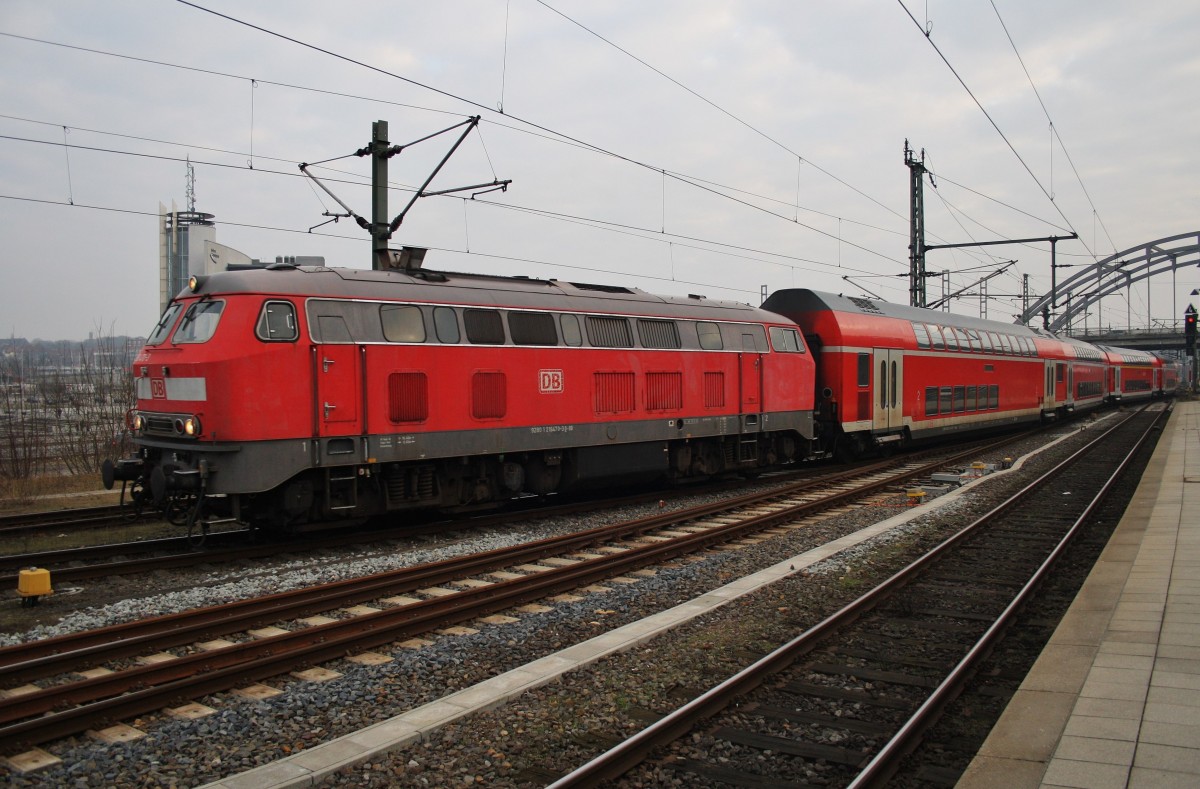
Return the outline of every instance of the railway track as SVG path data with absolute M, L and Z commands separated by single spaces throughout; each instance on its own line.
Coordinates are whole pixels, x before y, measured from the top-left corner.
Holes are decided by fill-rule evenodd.
M 691 495 L 695 490 L 684 487 L 599 500 L 584 499 L 548 506 L 539 501 L 536 506 L 519 504 L 499 514 L 462 519 L 440 520 L 415 526 L 349 531 L 331 530 L 287 538 L 285 542 L 268 536 L 253 542 L 254 533 L 244 528 L 210 533 L 203 546 L 197 547 L 186 537 L 170 537 L 29 553 L 0 555 L 0 588 L 15 587 L 20 569 L 31 567 L 47 568 L 51 571 L 56 584 L 73 583 L 99 578 L 141 574 L 190 566 L 203 562 L 213 564 L 251 560 L 278 555 L 282 549 L 290 553 L 338 548 L 366 542 L 378 542 L 457 530 L 498 525 L 534 514 L 538 517 L 549 517 L 638 504 Z M 979 441 L 964 445 L 963 452 L 983 452 L 993 447 L 1029 437 L 1031 430 L 999 440 Z M 82 512 L 82 522 L 114 516 L 109 507 Z M 790 476 L 802 479 L 812 478 L 814 472 L 810 469 L 802 472 L 786 472 L 775 477 L 784 481 Z M 736 489 L 744 482 L 705 486 L 708 493 Z M 945 450 L 928 450 L 904 456 L 913 458 L 934 457 Z M 54 528 L 35 519 L 28 528 Z M 18 529 L 18 518 L 36 516 L 13 516 L 10 526 Z M 59 520 L 60 525 L 70 524 L 72 520 Z
M 129 522 L 132 510 L 115 505 L 52 511 L 47 512 L 0 516 L 0 538 L 6 539 L 17 538 L 38 532 L 59 529 L 73 530 L 106 528 L 116 523 Z
M 0 649 L 0 685 L 19 692 L 0 700 L 0 741 L 12 744 L 46 742 L 108 721 L 124 719 L 166 706 L 361 651 L 544 598 L 776 526 L 898 484 L 983 451 L 976 447 L 952 455 L 943 450 L 937 460 L 892 460 L 729 501 L 472 556 L 343 582 Z M 90 667 L 102 669 L 84 678 L 75 673 Z
M 882 785 L 961 688 L 1047 574 L 1166 412 L 1134 414 L 900 572 L 783 646 L 552 784 L 553 789 L 594 785 L 626 774 L 634 781 L 652 772 L 674 773 L 683 783 L 716 781 L 737 786 L 780 787 L 808 783 L 857 787 Z

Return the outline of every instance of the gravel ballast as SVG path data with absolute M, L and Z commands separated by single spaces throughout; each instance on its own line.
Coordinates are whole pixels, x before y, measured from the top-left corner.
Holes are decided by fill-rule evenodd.
M 120 745 L 102 745 L 82 736 L 47 746 L 64 764 L 39 773 L 6 775 L 12 786 L 194 786 L 272 761 L 377 722 L 705 592 L 724 583 L 895 514 L 892 503 L 881 506 L 861 507 L 745 549 L 713 552 L 665 568 L 633 585 L 610 584 L 610 591 L 466 636 L 437 636 L 432 647 L 390 650 L 393 662 L 370 668 L 340 660 L 326 665 L 344 676 L 327 684 L 275 679 L 284 694 L 256 703 L 225 693 L 203 700 L 219 712 L 199 721 L 178 721 L 159 714 L 131 722 L 149 732 L 144 739 Z M 687 691 L 703 688 L 814 623 L 870 581 L 985 510 L 992 490 L 1025 484 L 1038 468 L 1089 438 L 1064 427 L 1056 433 L 1072 436 L 1018 471 L 978 487 L 972 495 L 855 550 L 845 552 L 809 572 L 781 582 L 631 652 L 613 656 L 498 709 L 468 717 L 436 733 L 429 740 L 343 773 L 333 784 L 385 786 L 539 785 L 602 750 L 596 742 L 622 737 L 644 726 L 648 714 L 669 712 Z M 473 533 L 466 538 L 399 551 L 348 550 L 335 560 L 295 558 L 266 564 L 238 577 L 215 571 L 171 578 L 159 588 L 142 578 L 148 594 L 70 613 L 57 623 L 3 637 L 9 643 L 415 564 L 592 527 L 600 521 L 591 516 L 530 522 L 515 530 Z M 661 510 L 651 506 L 606 515 L 604 521 L 626 520 Z M 1048 440 L 1043 437 L 999 454 L 1019 455 Z M 743 624 L 754 621 L 755 641 L 745 641 Z M 670 506 L 694 506 L 703 495 Z

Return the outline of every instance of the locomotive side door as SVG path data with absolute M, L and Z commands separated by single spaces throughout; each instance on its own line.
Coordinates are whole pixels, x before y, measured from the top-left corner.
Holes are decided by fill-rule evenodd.
M 903 351 L 898 349 L 874 348 L 873 353 L 874 364 L 873 399 L 873 432 L 895 432 L 903 429 Z
M 742 351 L 739 355 L 740 375 L 740 409 L 742 413 L 760 413 L 762 409 L 761 397 L 762 385 L 762 354 L 754 335 L 750 334 L 742 334 Z
M 359 405 L 361 401 L 359 360 L 360 354 L 358 346 L 351 344 L 314 345 L 314 374 L 316 382 L 316 423 L 320 436 L 338 436 L 357 435 L 359 431 Z

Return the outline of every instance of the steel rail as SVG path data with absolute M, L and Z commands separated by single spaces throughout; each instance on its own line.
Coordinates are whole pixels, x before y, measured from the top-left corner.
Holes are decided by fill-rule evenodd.
M 829 635 L 851 623 L 889 597 L 993 519 L 1016 506 L 1032 492 L 1061 473 L 1134 417 L 1140 410 L 1113 426 L 1006 500 L 958 531 L 920 558 L 898 571 L 882 583 L 772 652 L 606 752 L 599 755 L 549 785 L 546 789 L 564 789 L 597 785 L 605 780 L 614 780 L 647 758 L 654 749 L 674 742 L 692 730 L 698 721 L 718 713 L 736 699 L 757 687 L 770 676 L 784 670 L 818 646 Z
M 1171 410 L 1169 406 L 1143 433 L 1051 552 L 1000 615 L 911 717 L 871 760 L 846 789 L 854 789 L 881 786 L 895 774 L 901 759 L 915 748 L 920 738 L 939 717 L 947 705 L 956 698 L 981 661 L 987 657 L 996 643 L 1013 623 L 1021 609 L 1040 586 L 1082 528 L 1101 504 L 1153 432 L 1158 429 Z
M 0 700 L 0 741 L 35 743 L 72 734 L 104 721 L 149 713 L 182 698 L 193 698 L 279 674 L 296 667 L 328 660 L 573 589 L 639 566 L 680 556 L 852 499 L 954 462 L 944 457 L 861 486 L 809 502 L 665 542 L 632 547 L 623 552 L 447 596 L 195 654 Z M 581 548 L 601 539 L 612 540 L 612 527 L 601 528 L 522 546 L 517 560 L 509 553 L 501 559 L 504 566 Z M 619 525 L 625 538 L 676 523 L 727 511 L 734 505 L 727 501 Z M 93 662 L 104 648 L 99 645 L 39 659 L 69 666 L 90 654 Z M 131 637 L 112 647 L 121 654 L 138 654 L 158 643 L 147 637 Z M 732 501 L 744 506 L 787 495 L 778 491 L 741 496 Z M 466 559 L 484 570 L 494 567 L 502 550 Z M 218 608 L 202 609 L 211 628 L 229 614 Z M 376 587 L 366 598 L 377 597 L 390 579 L 374 576 L 367 580 Z M 11 679 L 31 667 L 25 663 L 4 666 Z M 186 616 L 176 614 L 159 620 L 179 624 Z M 426 571 L 441 571 L 440 564 L 421 566 Z M 867 474 L 864 468 L 835 477 Z M 91 639 L 113 629 L 88 634 Z M 132 630 L 136 623 L 115 627 Z M 420 586 L 433 582 L 426 576 Z

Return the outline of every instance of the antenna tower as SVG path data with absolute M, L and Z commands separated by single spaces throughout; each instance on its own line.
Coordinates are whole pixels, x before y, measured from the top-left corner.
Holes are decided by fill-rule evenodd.
M 194 167 L 190 162 L 190 156 L 186 163 L 187 170 L 185 192 L 186 196 L 187 210 L 194 213 L 196 200 L 195 189 L 195 172 Z

